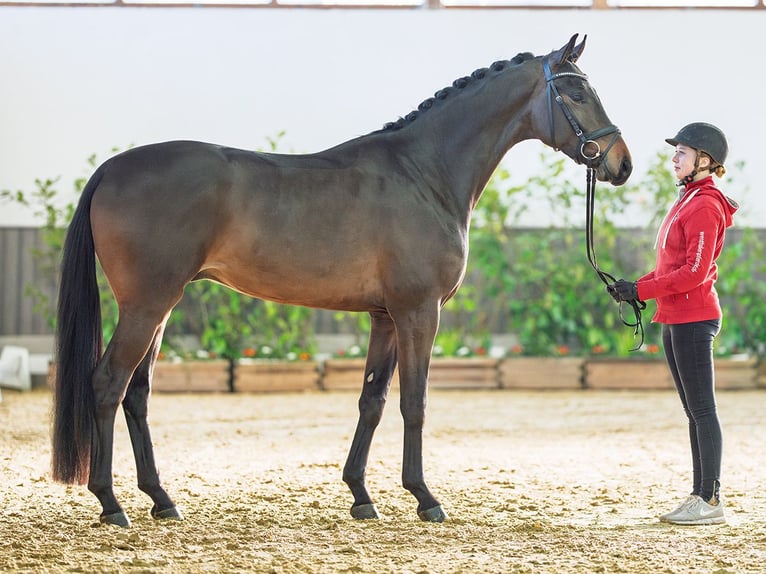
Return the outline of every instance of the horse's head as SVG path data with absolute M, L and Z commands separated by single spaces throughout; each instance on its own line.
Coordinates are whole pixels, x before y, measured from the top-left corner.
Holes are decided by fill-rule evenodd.
M 584 49 L 586 36 L 580 44 L 576 45 L 576 33 L 565 46 L 541 58 L 544 79 L 543 88 L 533 107 L 533 120 L 542 141 L 555 149 L 559 149 L 575 161 L 595 168 L 598 180 L 608 181 L 614 185 L 621 185 L 627 180 L 633 168 L 630 153 L 618 129 L 610 121 L 595 91 L 588 81 L 587 77 L 575 64 Z

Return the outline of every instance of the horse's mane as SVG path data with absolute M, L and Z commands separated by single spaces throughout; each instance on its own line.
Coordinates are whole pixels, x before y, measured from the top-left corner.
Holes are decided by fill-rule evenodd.
M 492 73 L 498 73 L 534 58 L 536 57 L 528 52 L 524 52 L 518 54 L 510 60 L 502 60 L 494 62 L 489 68 L 480 68 L 474 71 L 470 76 L 466 76 L 456 79 L 451 85 L 437 91 L 434 96 L 427 99 L 420 103 L 417 109 L 412 111 L 395 121 L 386 123 L 380 131 L 394 131 L 399 130 L 416 120 L 419 115 L 430 109 L 439 102 L 444 100 L 468 86 L 484 80 Z

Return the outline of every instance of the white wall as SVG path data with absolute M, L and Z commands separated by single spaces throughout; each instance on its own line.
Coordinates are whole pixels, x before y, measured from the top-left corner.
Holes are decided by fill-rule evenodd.
M 588 45 L 580 63 L 633 152 L 638 179 L 666 138 L 687 122 L 703 120 L 717 124 L 730 136 L 730 164 L 747 161 L 746 171 L 721 185 L 745 205 L 738 223 L 765 226 L 766 195 L 754 188 L 766 130 L 763 83 L 766 11 L 726 10 L 316 10 L 292 9 L 0 7 L 0 189 L 31 189 L 34 179 L 61 176 L 64 189 L 77 177 L 89 174 L 84 161 L 94 151 L 104 160 L 113 148 L 186 137 L 248 148 L 264 147 L 266 139 L 286 129 L 281 151 L 312 152 L 369 132 L 410 111 L 433 92 L 477 68 L 526 50 L 540 55 L 563 45 L 574 32 L 588 33 Z M 540 144 L 525 143 L 511 150 L 505 161 L 512 172 L 522 178 L 535 171 Z M 0 202 L 0 226 L 33 225 L 32 216 Z M 547 224 L 543 213 L 530 214 L 524 225 Z

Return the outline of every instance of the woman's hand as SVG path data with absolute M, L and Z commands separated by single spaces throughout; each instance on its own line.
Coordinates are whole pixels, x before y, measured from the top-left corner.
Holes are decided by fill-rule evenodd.
M 626 281 L 628 280 L 620 279 L 609 285 L 607 285 L 606 290 L 616 302 L 621 302 L 623 301 L 628 302 L 638 300 L 637 282 Z

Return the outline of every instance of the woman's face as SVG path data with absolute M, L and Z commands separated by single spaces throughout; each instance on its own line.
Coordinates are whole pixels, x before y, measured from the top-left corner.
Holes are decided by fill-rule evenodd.
M 694 169 L 696 157 L 696 150 L 683 144 L 677 144 L 675 153 L 672 158 L 674 172 L 677 179 L 682 180 L 686 177 L 691 174 Z

